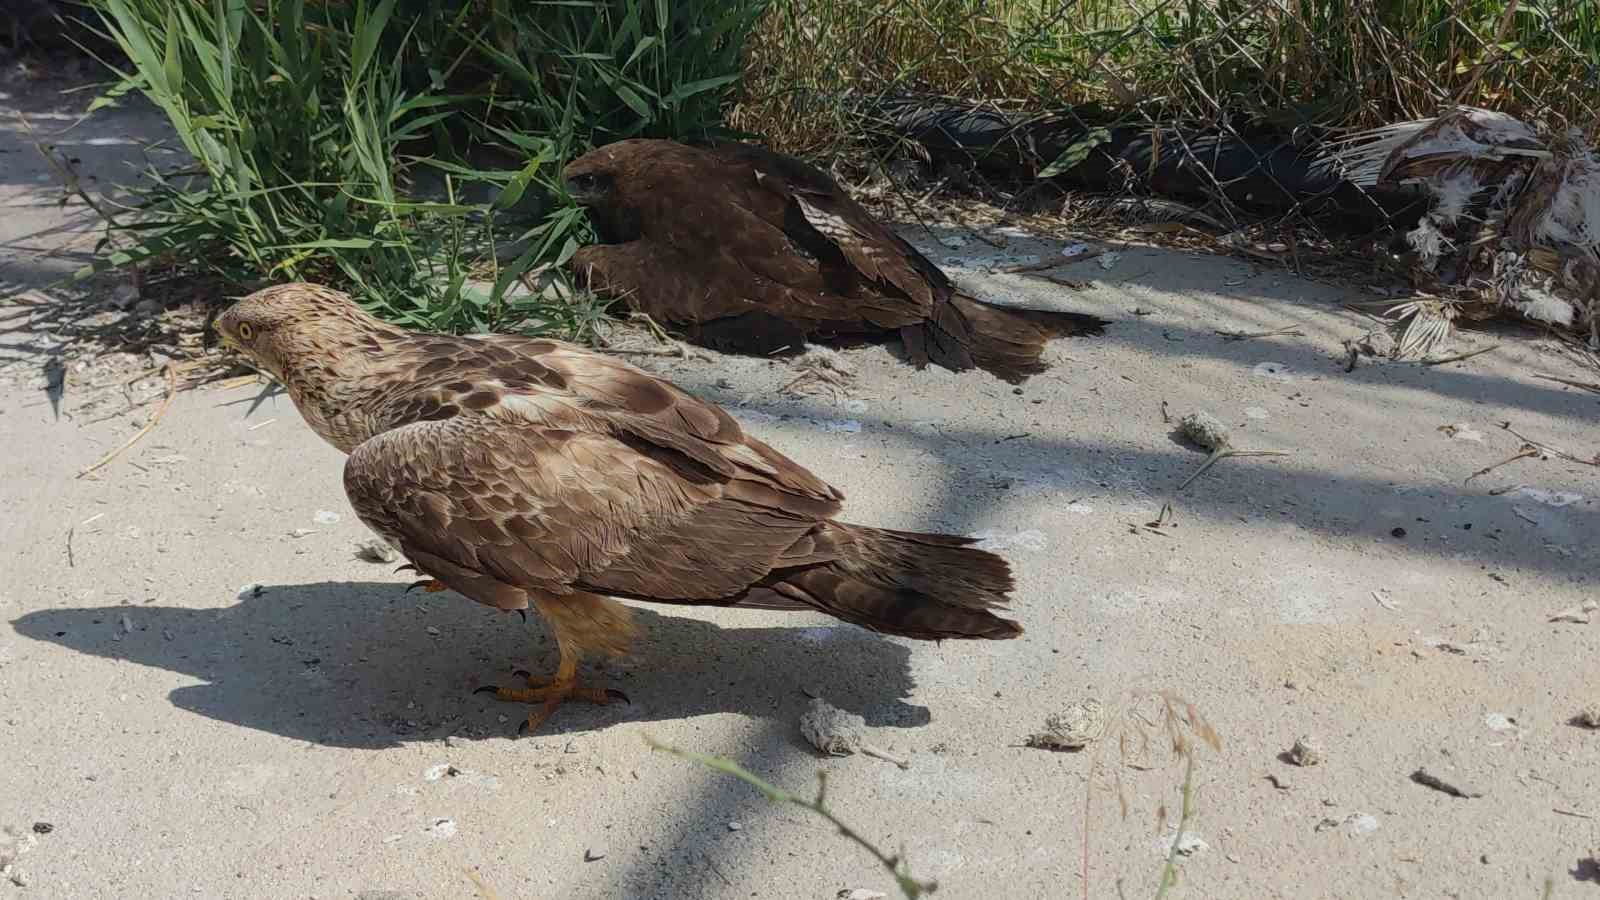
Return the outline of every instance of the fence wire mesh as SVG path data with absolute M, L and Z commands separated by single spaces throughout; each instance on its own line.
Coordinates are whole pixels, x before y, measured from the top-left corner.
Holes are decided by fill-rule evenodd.
M 1443 345 L 1456 319 L 1512 315 L 1555 330 L 1600 361 L 1600 247 L 1600 3 L 1503 0 L 1364 0 L 890 0 L 777 0 L 748 46 L 744 93 L 731 121 L 793 153 L 851 155 L 851 143 L 910 150 L 939 167 L 953 164 L 1010 183 L 1009 202 L 1043 186 L 1078 190 L 1077 209 L 1087 208 L 1082 192 L 1137 201 L 1115 212 L 1200 224 L 1240 249 L 1276 247 L 1300 269 L 1299 244 L 1390 236 L 1375 259 L 1399 264 L 1417 290 L 1409 302 L 1387 304 L 1396 321 L 1409 319 L 1401 355 L 1422 356 Z M 1283 232 L 1288 242 L 1259 243 L 1271 231 Z
M 1315 149 L 1340 136 L 1427 117 L 1461 104 L 1508 114 L 1551 136 L 1579 128 L 1592 139 L 1600 118 L 1600 4 L 1589 2 L 1351 2 L 1296 0 L 1042 0 L 778 0 L 749 46 L 745 93 L 732 121 L 790 151 L 815 155 L 837 148 L 843 136 L 918 137 L 935 152 L 959 144 L 993 170 L 1011 167 L 1020 178 L 1062 172 L 1083 186 L 1194 195 L 1203 186 L 1216 214 L 1230 221 L 1244 212 L 1306 218 L 1308 202 L 1337 188 L 1314 162 Z M 1373 202 L 1371 212 L 1392 211 L 1393 201 Z M 1120 169 L 1120 185 L 1098 163 Z M 1353 212 L 1347 197 L 1338 209 Z

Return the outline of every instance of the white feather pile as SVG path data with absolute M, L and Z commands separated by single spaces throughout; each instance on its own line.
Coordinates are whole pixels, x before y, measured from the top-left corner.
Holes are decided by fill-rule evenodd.
M 1600 350 L 1600 236 L 1600 159 L 1578 131 L 1549 137 L 1510 115 L 1481 109 L 1456 106 L 1437 117 L 1378 128 L 1335 141 L 1324 163 L 1364 187 L 1415 185 L 1432 198 L 1432 207 L 1405 239 L 1415 253 L 1414 266 L 1430 289 L 1447 301 L 1407 306 L 1411 353 L 1436 346 L 1448 336 L 1456 307 L 1489 306 L 1542 324 L 1573 331 Z
M 1497 161 L 1510 157 L 1542 158 L 1550 155 L 1536 131 L 1513 117 L 1498 112 L 1459 105 L 1436 117 L 1409 121 L 1360 132 L 1332 142 L 1326 161 L 1354 184 L 1364 187 L 1374 186 L 1400 161 L 1394 158 L 1397 149 L 1405 148 L 1405 157 L 1413 159 L 1446 158 Z

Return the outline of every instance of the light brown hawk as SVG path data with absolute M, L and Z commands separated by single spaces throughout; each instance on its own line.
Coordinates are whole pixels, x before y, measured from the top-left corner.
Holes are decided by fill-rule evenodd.
M 989 611 L 1004 606 L 1013 584 L 1007 562 L 961 537 L 893 531 L 837 522 L 842 494 L 742 429 L 725 411 L 623 361 L 561 342 L 512 336 L 457 337 L 407 332 L 368 315 L 341 293 L 306 283 L 266 288 L 239 301 L 214 322 L 219 335 L 281 381 L 312 430 L 347 454 L 344 488 L 360 519 L 395 545 L 434 589 L 449 588 L 501 611 L 534 608 L 551 624 L 561 652 L 554 678 L 530 679 L 530 688 L 495 688 L 499 698 L 538 704 L 525 726 L 531 731 L 566 698 L 606 703 L 616 692 L 577 686 L 576 665 L 584 652 L 623 653 L 636 633 L 628 609 L 613 598 L 680 604 L 816 610 L 881 633 L 924 639 L 1017 637 L 1020 626 Z

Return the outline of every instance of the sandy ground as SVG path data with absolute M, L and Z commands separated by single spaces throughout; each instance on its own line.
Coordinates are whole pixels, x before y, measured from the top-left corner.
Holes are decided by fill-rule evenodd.
M 14 862 L 0 895 L 51 897 L 831 897 L 854 888 L 894 893 L 885 871 L 803 809 L 770 805 L 744 784 L 647 748 L 644 737 L 726 757 L 803 794 L 825 770 L 835 812 L 954 897 L 1151 896 L 1172 834 L 1182 776 L 1159 736 L 1158 705 L 1137 693 L 1168 690 L 1194 703 L 1223 738 L 1198 754 L 1194 853 L 1182 859 L 1177 897 L 1493 897 L 1592 896 L 1600 879 L 1600 736 L 1569 721 L 1600 698 L 1600 623 L 1551 622 L 1552 614 L 1599 597 L 1600 470 L 1561 461 L 1522 460 L 1467 483 L 1463 478 L 1520 447 L 1500 425 L 1588 457 L 1600 450 L 1600 396 L 1534 377 L 1535 371 L 1594 381 L 1527 331 L 1466 334 L 1457 350 L 1500 344 L 1498 351 L 1440 367 L 1370 362 L 1346 373 L 1341 343 L 1372 326 L 1340 305 L 1354 293 L 1235 260 L 1128 247 L 1111 268 L 1084 261 L 1061 273 L 1092 282 L 1079 292 L 1022 276 L 972 275 L 981 290 L 1098 312 L 1116 322 L 1103 337 L 1054 344 L 1055 369 L 1018 390 L 984 375 L 912 370 L 882 347 L 844 353 L 857 376 L 843 399 L 784 396 L 790 366 L 742 359 L 642 361 L 732 410 L 753 431 L 844 490 L 853 522 L 984 535 L 1016 565 L 1021 640 L 984 645 L 887 640 L 813 615 L 645 608 L 637 657 L 594 672 L 631 695 L 632 706 L 565 708 L 533 739 L 510 739 L 522 710 L 469 692 L 527 663 L 554 664 L 545 633 L 451 595 L 402 594 L 407 577 L 354 555 L 367 534 L 341 495 L 339 454 L 316 439 L 282 396 L 255 403 L 257 388 L 184 392 L 145 441 L 91 477 L 74 476 L 146 422 L 152 406 L 83 408 L 79 372 L 70 367 L 59 416 L 46 394 L 47 366 L 73 357 L 67 337 L 23 330 L 0 334 L 0 423 L 6 449 L 0 501 L 0 818 Z M 12 107 L 56 130 L 88 99 L 10 85 L 0 113 L 0 274 L 12 283 L 42 283 L 77 266 L 94 241 L 81 206 L 58 207 L 53 177 L 19 135 Z M 147 109 L 102 113 L 51 140 L 107 182 L 163 128 Z M 1049 713 L 1088 697 L 1127 709 L 1128 765 L 1111 736 L 1077 754 L 1023 747 Z M 865 717 L 875 742 L 909 759 L 909 769 L 864 757 L 822 759 L 799 735 L 808 692 Z M 1231 425 L 1237 445 L 1291 455 L 1224 460 L 1180 496 L 1173 489 L 1204 457 L 1175 440 L 1161 406 L 1209 410 Z M 936 252 L 975 274 L 994 249 L 971 241 Z M 1325 761 L 1299 768 L 1284 754 L 1301 734 L 1319 742 Z M 1008 258 L 1059 252 L 1060 244 L 1004 236 Z M 1419 766 L 1479 797 L 1456 797 L 1410 780 Z M 1214 332 L 1289 327 L 1301 334 L 1230 342 Z M 1145 528 L 1170 501 L 1176 526 Z

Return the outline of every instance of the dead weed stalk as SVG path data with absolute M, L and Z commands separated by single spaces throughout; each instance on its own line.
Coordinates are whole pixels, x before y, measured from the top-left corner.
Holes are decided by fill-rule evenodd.
M 1085 788 L 1082 860 L 1083 897 L 1090 898 L 1090 838 L 1093 819 L 1093 800 L 1099 776 L 1110 769 L 1121 818 L 1126 821 L 1131 810 L 1122 774 L 1124 769 L 1147 770 L 1155 767 L 1147 763 L 1153 743 L 1152 737 L 1164 738 L 1174 758 L 1183 762 L 1184 775 L 1181 787 L 1181 804 L 1175 832 L 1161 871 L 1155 898 L 1163 900 L 1179 881 L 1179 860 L 1184 840 L 1198 812 L 1198 794 L 1194 780 L 1198 749 L 1196 738 L 1217 753 L 1223 747 L 1220 735 L 1194 704 L 1170 691 L 1131 691 L 1111 717 L 1111 728 L 1116 730 L 1118 757 L 1115 765 L 1108 765 L 1098 751 L 1093 759 Z M 1160 722 L 1152 721 L 1138 708 L 1149 700 L 1159 703 Z M 1157 830 L 1166 826 L 1170 814 L 1164 800 L 1154 812 Z M 1119 897 L 1126 897 L 1123 881 L 1118 879 L 1116 886 Z
M 841 834 L 873 855 L 893 877 L 902 895 L 909 900 L 915 900 L 938 889 L 935 881 L 913 878 L 904 857 L 904 851 L 894 854 L 885 853 L 860 833 L 837 817 L 826 802 L 826 772 L 818 772 L 818 792 L 813 800 L 786 791 L 764 780 L 730 760 L 674 747 L 645 736 L 645 740 L 653 750 L 663 751 L 700 764 L 714 770 L 730 774 L 755 788 L 770 802 L 791 804 L 809 810 L 827 820 Z

